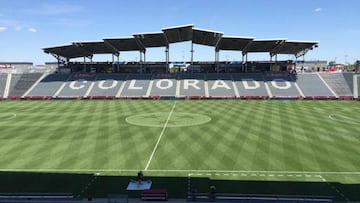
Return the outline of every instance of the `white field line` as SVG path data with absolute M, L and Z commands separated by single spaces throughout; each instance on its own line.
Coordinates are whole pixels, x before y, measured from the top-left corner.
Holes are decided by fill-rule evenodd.
M 224 173 L 216 173 L 213 175 L 220 176 L 238 176 L 240 175 L 244 177 L 293 177 L 304 178 L 302 177 L 311 178 L 320 178 L 323 176 L 314 174 L 311 175 L 309 174 L 288 174 L 286 175 L 282 174 L 264 173 Z M 214 174 L 209 173 L 188 173 L 188 177 L 195 176 L 210 176 Z M 327 181 L 322 179 L 320 179 L 325 182 Z
M 147 171 L 149 166 L 151 162 L 155 152 L 156 152 L 157 148 L 164 133 L 169 121 L 174 110 L 176 105 L 176 101 L 175 101 L 165 123 L 163 127 L 159 137 L 155 146 L 153 149 L 152 153 L 151 154 L 144 170 Z
M 316 107 L 316 109 L 311 109 L 303 108 L 307 106 L 300 105 L 302 106 L 295 108 L 304 112 L 314 113 L 312 112 L 316 111 L 318 113 L 323 113 L 324 115 L 324 116 L 320 116 L 318 115 L 315 117 L 308 118 L 305 120 L 312 121 L 317 121 L 319 120 L 324 121 L 325 116 L 330 119 L 332 121 L 340 122 L 345 123 L 355 124 L 359 123 L 357 122 L 359 118 L 355 117 L 355 118 L 342 115 L 344 112 L 342 111 L 325 108 L 320 108 Z M 346 120 L 342 120 L 334 118 L 334 116 L 337 116 L 342 117 Z M 328 114 L 330 113 L 328 112 L 336 112 L 334 113 Z
M 215 173 L 220 175 L 222 173 L 226 173 L 231 174 L 229 173 L 248 174 L 280 174 L 284 175 L 309 174 L 320 175 L 317 177 L 321 178 L 320 174 L 325 175 L 360 175 L 360 171 L 349 172 L 341 171 L 337 172 L 333 171 L 246 171 L 238 170 L 240 171 L 234 170 L 175 170 L 177 169 L 171 170 L 156 170 L 148 169 L 147 172 L 153 172 L 184 173 L 189 174 L 189 173 L 193 174 L 200 173 Z M 30 169 L 10 168 L 6 169 L 4 168 L 0 170 L 1 171 L 12 171 L 17 172 L 21 171 L 26 172 L 34 171 L 43 172 L 138 172 L 138 169 Z
M 356 118 L 354 118 L 346 116 L 339 114 L 330 114 L 328 117 L 332 120 L 340 122 L 356 123 L 355 124 L 359 122 L 356 122 L 360 119 L 355 117 Z M 338 119 L 333 117 L 336 116 L 343 118 L 344 119 Z
M 325 178 L 323 178 L 320 174 L 319 177 L 323 182 L 327 182 Z
M 176 170 L 147 170 L 150 172 L 179 172 L 198 173 L 200 172 L 205 173 L 252 173 L 277 174 L 325 174 L 332 175 L 330 174 L 337 175 L 360 175 L 360 172 L 334 172 L 328 171 L 329 172 L 304 171 L 246 171 L 238 170 L 240 171 L 234 170 L 178 170 L 174 169 Z
M 15 113 L 10 113 L 7 115 L 11 115 L 11 118 L 16 117 L 18 115 Z M 0 115 L 4 115 L 5 114 L 0 114 Z M 1 118 L 0 120 L 1 122 Z M 1 113 L 1 112 L 0 111 L 0 113 Z M 5 115 L 6 117 L 6 114 Z

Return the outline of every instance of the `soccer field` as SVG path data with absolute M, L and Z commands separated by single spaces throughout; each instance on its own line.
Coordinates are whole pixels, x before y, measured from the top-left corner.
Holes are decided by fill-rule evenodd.
M 360 183 L 360 107 L 357 101 L 303 101 L 275 100 L 271 101 L 257 100 L 250 101 L 238 100 L 87 100 L 52 100 L 50 101 L 1 101 L 0 106 L 1 147 L 0 167 L 1 171 L 29 171 L 91 173 L 106 175 L 134 175 L 139 170 L 143 170 L 146 175 L 158 176 L 182 176 L 210 177 L 216 179 L 255 180 L 307 181 L 334 181 L 344 183 Z

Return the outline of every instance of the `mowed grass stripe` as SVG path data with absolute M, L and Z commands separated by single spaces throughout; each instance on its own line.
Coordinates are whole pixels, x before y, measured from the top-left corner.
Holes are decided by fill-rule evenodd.
M 329 114 L 340 115 L 355 119 L 359 114 L 358 102 L 349 101 L 252 101 L 210 100 L 208 101 L 177 101 L 175 112 L 194 113 L 201 114 L 211 117 L 211 122 L 202 125 L 177 128 L 167 128 L 149 169 L 156 170 L 186 169 L 190 170 L 283 171 L 350 171 L 360 171 L 360 166 L 355 155 L 360 153 L 358 146 L 360 142 L 360 125 L 351 124 L 330 119 Z M 0 112 L 16 113 L 17 117 L 7 120 L 0 120 L 1 133 L 0 138 L 1 142 L 0 151 L 3 155 L 0 159 L 0 168 L 77 169 L 127 169 L 138 170 L 144 168 L 162 128 L 133 126 L 125 122 L 126 117 L 141 114 L 156 112 L 169 112 L 174 101 L 89 100 L 77 101 L 67 101 L 5 101 L 0 103 Z M 350 180 L 343 176 L 340 180 Z

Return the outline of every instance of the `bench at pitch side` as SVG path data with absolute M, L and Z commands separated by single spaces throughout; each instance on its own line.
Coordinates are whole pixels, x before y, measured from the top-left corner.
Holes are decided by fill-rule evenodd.
M 146 189 L 144 190 L 143 191 L 141 197 L 142 200 L 158 200 L 167 201 L 168 199 L 168 194 L 166 189 Z

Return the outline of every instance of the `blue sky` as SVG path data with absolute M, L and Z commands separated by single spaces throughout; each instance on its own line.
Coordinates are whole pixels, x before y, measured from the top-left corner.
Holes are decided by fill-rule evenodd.
M 158 32 L 165 27 L 193 24 L 198 28 L 220 31 L 225 35 L 236 36 L 251 36 L 259 39 L 274 38 L 285 38 L 292 40 L 319 41 L 319 47 L 306 55 L 304 60 L 336 60 L 341 63 L 347 62 L 352 63 L 356 60 L 360 60 L 360 0 L 354 0 L 194 0 L 50 0 L 0 0 L 0 61 L 32 62 L 39 64 L 56 60 L 50 55 L 43 53 L 42 48 L 47 47 L 67 44 L 77 41 L 97 41 L 107 37 L 121 37 L 130 36 L 134 33 L 151 32 Z M 190 60 L 190 42 L 170 44 L 170 61 Z M 195 44 L 194 60 L 214 60 L 214 48 Z M 147 51 L 146 59 L 150 61 L 165 60 L 164 48 L 152 48 Z M 237 52 L 221 51 L 219 60 L 241 60 L 241 54 Z M 140 55 L 136 52 L 121 52 L 120 61 L 138 60 Z M 269 60 L 268 54 L 249 54 L 248 60 Z M 111 59 L 110 55 L 94 56 L 94 60 L 106 61 Z M 292 55 L 278 56 L 278 59 L 292 59 Z

